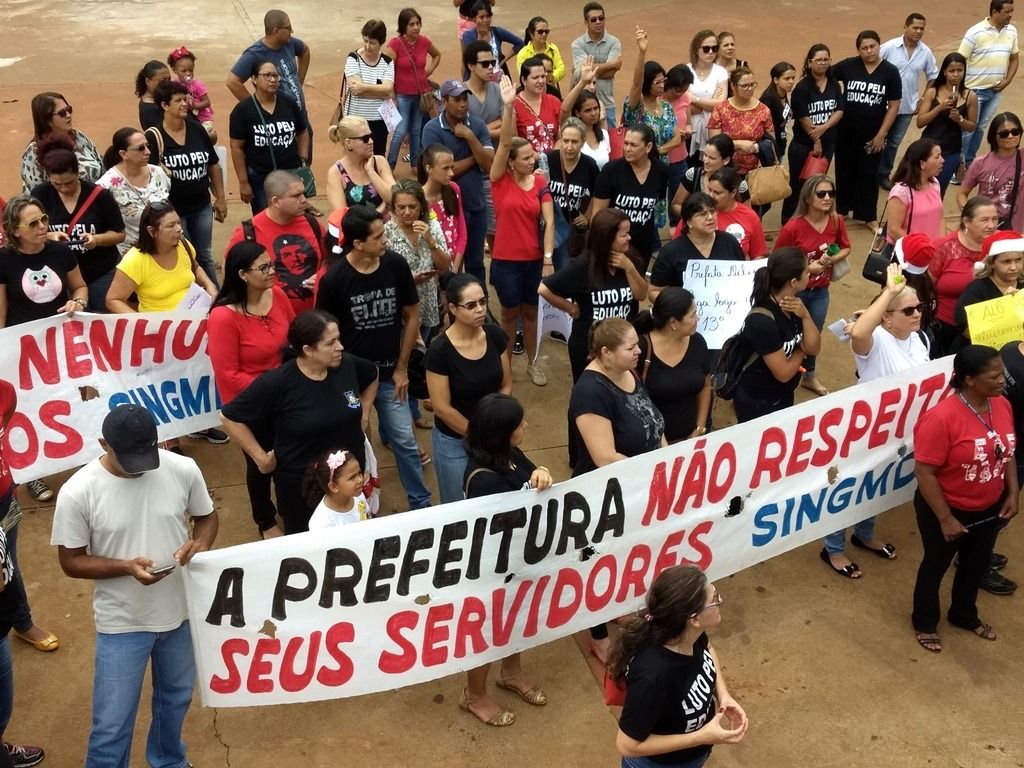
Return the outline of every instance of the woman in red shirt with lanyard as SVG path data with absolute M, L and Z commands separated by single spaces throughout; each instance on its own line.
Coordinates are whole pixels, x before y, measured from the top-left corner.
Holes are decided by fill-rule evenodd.
M 538 56 L 532 56 L 523 62 L 519 75 L 519 93 L 514 102 L 516 133 L 530 143 L 536 152 L 539 169 L 546 174 L 547 159 L 544 153 L 554 149 L 558 139 L 561 105 L 560 100 L 547 92 L 547 73 L 543 59 Z
M 514 103 L 517 99 L 514 87 L 508 77 L 503 77 L 501 83 L 503 107 L 500 141 L 489 173 L 496 216 L 496 238 L 490 266 L 490 282 L 494 286 L 501 305 L 501 325 L 509 339 L 510 348 L 514 338 L 517 319 L 521 317 L 528 360 L 527 372 L 532 382 L 539 387 L 547 384 L 547 377 L 537 364 L 536 334 L 538 291 L 541 278 L 553 274 L 554 226 L 553 198 L 542 175 L 535 172 L 536 151 L 527 140 L 514 135 L 516 121 Z M 541 242 L 541 219 L 543 223 L 543 242 Z
M 291 302 L 276 283 L 273 260 L 263 246 L 253 241 L 243 240 L 233 245 L 226 254 L 223 285 L 210 310 L 208 325 L 208 353 L 212 363 L 218 392 L 222 403 L 229 403 L 261 374 L 280 365 L 280 352 L 287 342 L 288 328 L 295 315 Z M 276 508 L 271 497 L 272 474 L 262 472 L 249 455 L 243 452 L 246 466 L 246 484 L 253 517 L 262 539 L 283 535 L 276 522 Z M 256 436 L 266 450 L 272 446 L 272 437 L 257 430 Z
M 995 630 L 979 618 L 976 602 L 981 577 L 988 569 L 996 537 L 1004 522 L 1017 514 L 1019 488 L 1015 459 L 1016 439 L 1011 405 L 1003 396 L 1006 374 L 998 350 L 985 346 L 969 345 L 955 355 L 951 383 L 954 393 L 921 415 L 914 429 L 915 473 L 918 483 L 914 505 L 924 551 L 914 590 L 912 621 L 919 645 L 936 654 L 943 649 L 936 631 L 940 615 L 939 586 L 955 555 L 959 561 L 953 583 L 951 604 L 947 616 L 951 625 L 971 631 L 984 640 L 996 640 Z

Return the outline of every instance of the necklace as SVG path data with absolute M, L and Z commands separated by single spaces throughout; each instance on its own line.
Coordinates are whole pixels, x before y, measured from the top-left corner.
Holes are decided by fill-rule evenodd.
M 972 412 L 977 419 L 987 429 L 987 437 L 993 441 L 993 452 L 996 463 L 1001 461 L 1005 452 L 1005 447 L 1000 437 L 994 427 L 994 422 L 991 407 L 988 408 L 989 420 L 987 423 L 981 414 L 966 398 L 962 393 L 958 393 L 958 397 L 963 404 Z

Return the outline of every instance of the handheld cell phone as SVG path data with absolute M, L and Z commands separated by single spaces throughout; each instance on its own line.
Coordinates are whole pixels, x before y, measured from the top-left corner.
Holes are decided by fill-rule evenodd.
M 155 566 L 149 569 L 149 573 L 154 576 L 161 575 L 171 572 L 177 565 L 176 563 L 171 563 L 171 564 L 159 566 Z
M 84 245 L 87 241 L 83 238 L 73 238 L 66 241 L 65 240 L 65 244 L 69 246 L 77 246 Z

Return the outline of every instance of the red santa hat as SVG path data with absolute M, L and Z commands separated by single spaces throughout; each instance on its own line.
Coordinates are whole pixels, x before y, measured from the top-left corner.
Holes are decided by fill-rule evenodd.
M 935 253 L 935 247 L 930 237 L 922 233 L 912 233 L 897 240 L 894 249 L 895 255 L 903 272 L 907 274 L 918 275 L 925 273 Z
M 1024 252 L 1024 235 L 1018 232 L 1012 231 L 997 231 L 990 235 L 983 241 L 982 252 L 984 259 L 990 263 L 992 258 L 998 255 L 1009 252 Z

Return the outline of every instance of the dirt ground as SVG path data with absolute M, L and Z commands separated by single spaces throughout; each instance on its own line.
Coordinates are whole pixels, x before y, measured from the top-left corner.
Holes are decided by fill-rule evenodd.
M 849 764 L 975 768 L 1024 766 L 1021 652 L 1024 629 L 1020 598 L 979 597 L 983 615 L 1001 634 L 993 644 L 943 625 L 944 653 L 932 657 L 915 644 L 909 622 L 911 591 L 920 548 L 912 513 L 904 507 L 886 514 L 879 530 L 901 553 L 893 563 L 859 557 L 866 576 L 857 583 L 838 579 L 820 564 L 814 544 L 732 576 L 717 585 L 725 599 L 722 628 L 715 639 L 733 693 L 748 711 L 752 727 L 742 745 L 715 750 L 715 766 L 837 766 Z M 572 638 L 525 653 L 527 667 L 550 696 L 543 710 L 497 696 L 520 715 L 512 729 L 489 729 L 456 708 L 462 675 L 357 699 L 258 709 L 192 709 L 185 727 L 190 759 L 198 766 L 408 766 L 617 765 L 614 721 L 604 706 L 595 680 Z M 19 191 L 18 163 L 31 131 L 29 100 L 39 90 L 61 90 L 76 108 L 75 121 L 103 150 L 114 130 L 138 119 L 131 84 L 138 67 L 185 42 L 199 55 L 197 74 L 209 86 L 223 137 L 232 100 L 223 85 L 225 71 L 258 30 L 266 6 L 246 0 L 185 0 L 161 5 L 151 0 L 8 0 L 0 73 L 0 194 L 8 198 Z M 93 630 L 90 583 L 64 578 L 48 542 L 53 506 L 33 504 L 25 494 L 20 557 L 37 623 L 60 636 L 61 650 L 45 655 L 12 638 L 17 680 L 16 705 L 7 739 L 44 746 L 49 767 L 81 766 L 90 719 Z M 829 7 L 813 0 L 720 6 L 701 16 L 676 4 L 607 1 L 608 29 L 623 41 L 626 61 L 615 87 L 620 104 L 632 70 L 634 23 L 645 24 L 651 37 L 651 57 L 668 66 L 685 60 L 689 36 L 700 26 L 730 29 L 764 83 L 770 66 L 782 57 L 798 64 L 810 43 L 825 40 L 837 58 L 854 53 L 854 35 L 872 26 L 886 39 L 900 34 L 904 15 L 913 9 L 854 0 Z M 316 129 L 316 168 L 321 175 L 335 156 L 325 136 L 343 55 L 354 46 L 366 16 L 352 16 L 344 5 L 292 0 L 286 6 L 297 34 L 310 44 L 314 56 L 306 89 Z M 514 360 L 515 394 L 524 401 L 530 426 L 526 448 L 534 459 L 566 478 L 564 425 L 541 414 L 564 411 L 570 378 L 564 347 L 546 342 L 542 356 L 552 384 L 541 390 L 528 383 L 523 359 Z M 237 447 L 189 443 L 186 450 L 200 462 L 221 511 L 220 547 L 253 539 Z M 987 9 L 977 0 L 969 6 L 919 6 L 929 17 L 926 39 L 940 59 Z M 420 5 L 425 31 L 445 53 L 439 76 L 456 75 L 455 14 L 449 2 Z M 854 274 L 833 288 L 830 321 L 866 304 L 872 290 L 857 276 L 868 244 L 867 231 L 854 231 Z M 826 333 L 819 376 L 831 389 L 852 385 L 852 355 Z M 570 41 L 582 32 L 579 2 L 546 9 L 554 41 L 568 58 Z M 494 21 L 519 33 L 532 13 L 524 0 L 500 0 Z M 1024 550 L 1017 524 L 1001 539 L 999 549 L 1010 556 L 1008 575 L 1024 579 Z M 148 706 L 142 704 L 132 764 L 143 765 Z M 383 469 L 385 501 L 403 498 L 393 465 Z M 231 227 L 249 214 L 232 191 Z M 386 2 L 378 11 L 391 28 L 401 5 Z M 1016 84 L 1004 98 L 1004 108 L 1024 107 Z M 228 225 L 214 230 L 218 251 L 228 239 Z M 778 228 L 777 209 L 765 219 L 769 229 Z M 422 446 L 429 447 L 429 432 L 418 432 Z

